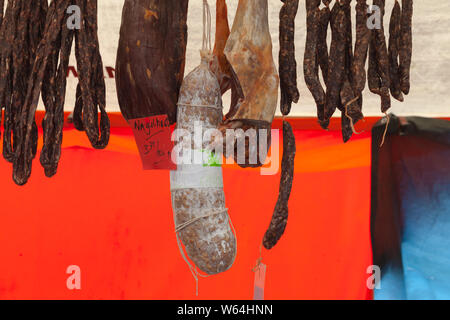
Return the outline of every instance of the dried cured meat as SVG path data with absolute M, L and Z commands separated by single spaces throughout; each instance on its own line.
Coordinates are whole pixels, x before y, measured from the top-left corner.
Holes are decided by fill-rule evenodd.
M 116 63 L 116 84 L 120 109 L 126 119 L 133 119 L 167 114 L 171 124 L 176 122 L 177 100 L 184 74 L 187 37 L 187 24 L 188 0 L 126 0 L 123 9 L 119 44 Z

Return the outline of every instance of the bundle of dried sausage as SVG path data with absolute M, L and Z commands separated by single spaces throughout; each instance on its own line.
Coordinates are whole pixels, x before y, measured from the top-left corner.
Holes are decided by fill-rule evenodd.
M 47 1 L 41 0 L 10 0 L 8 2 L 5 15 L 3 20 L 3 11 L 4 3 L 2 0 L 0 5 L 2 20 L 0 35 L 1 42 L 0 53 L 0 114 L 3 107 L 4 109 L 3 157 L 9 162 L 13 162 L 20 135 L 19 124 L 21 111 L 26 97 L 27 85 L 27 81 L 31 74 L 36 55 L 36 51 L 44 29 L 47 10 L 48 8 Z M 33 121 L 30 137 L 32 148 L 32 159 L 36 154 L 38 134 L 36 122 Z
M 120 109 L 126 119 L 134 119 L 157 115 L 167 114 L 171 124 L 176 122 L 176 104 L 184 73 L 187 38 L 187 22 L 188 0 L 126 0 L 123 9 L 120 37 L 116 63 L 116 84 Z
M 28 84 L 17 125 L 17 137 L 14 141 L 13 179 L 19 185 L 25 184 L 28 180 L 31 173 L 32 161 L 35 155 L 36 146 L 34 118 L 41 91 L 46 110 L 46 114 L 43 122 L 44 136 L 44 145 L 40 160 L 45 170 L 46 175 L 50 177 L 56 173 L 61 151 L 63 119 L 63 113 L 66 77 L 74 31 L 77 37 L 76 44 L 77 52 L 76 56 L 79 70 L 79 76 L 82 104 L 82 119 L 83 127 L 93 147 L 98 149 L 105 148 L 109 140 L 109 120 L 105 110 L 105 87 L 97 33 L 97 0 L 53 0 L 50 4 L 46 17 L 45 26 L 42 39 L 37 47 L 33 67 L 28 80 Z M 79 28 L 69 28 L 68 9 L 74 3 L 83 13 Z M 98 108 L 101 112 L 100 127 L 98 123 Z M 34 10 L 40 5 L 42 9 L 45 4 L 34 4 Z M 36 40 L 35 34 L 30 38 Z
M 330 14 L 328 7 L 331 1 L 323 0 L 324 8 L 319 9 L 320 0 L 306 1 L 307 15 L 307 37 L 304 62 L 305 80 L 317 103 L 319 122 L 324 128 L 328 127 L 329 120 L 337 108 L 341 111 L 341 121 L 343 140 L 347 142 L 355 131 L 354 124 L 363 118 L 362 109 L 363 99 L 362 94 L 367 79 L 370 91 L 381 97 L 381 112 L 386 112 L 391 106 L 390 94 L 399 101 L 403 101 L 403 93 L 409 92 L 409 72 L 411 61 L 412 38 L 411 34 L 412 8 L 412 1 L 402 1 L 402 12 L 397 0 L 394 6 L 390 23 L 390 29 L 389 48 L 387 47 L 383 24 L 383 19 L 385 11 L 385 0 L 373 0 L 374 10 L 370 13 L 366 0 L 357 0 L 356 9 L 356 40 L 353 52 L 352 38 L 351 0 L 342 0 L 336 1 Z M 318 75 L 318 66 L 320 66 L 326 85 L 325 104 L 322 105 L 322 89 Z M 327 50 L 326 33 L 329 20 L 332 32 L 332 39 L 329 56 Z M 367 77 L 365 67 L 367 57 L 369 57 Z
M 270 129 L 276 109 L 277 104 L 279 79 L 272 55 L 272 44 L 268 22 L 268 5 L 267 0 L 239 0 L 237 11 L 230 35 L 225 48 L 225 55 L 230 63 L 232 68 L 236 75 L 242 90 L 243 100 L 237 105 L 233 114 L 228 115 L 221 127 L 221 131 L 225 133 L 227 129 L 233 129 L 240 128 L 244 129 L 267 130 L 268 145 L 270 141 Z M 245 152 L 246 150 L 245 163 L 239 163 L 236 152 L 234 152 L 235 161 L 242 167 L 254 167 L 261 166 L 264 160 L 259 158 L 256 164 L 251 162 L 251 153 L 260 151 L 258 150 L 250 151 L 247 138 Z M 235 149 L 238 144 L 234 143 Z

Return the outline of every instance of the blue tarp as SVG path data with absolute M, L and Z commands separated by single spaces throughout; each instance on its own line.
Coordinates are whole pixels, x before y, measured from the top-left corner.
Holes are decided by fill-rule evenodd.
M 407 299 L 411 300 L 428 299 L 450 299 L 450 122 L 443 120 L 416 118 L 398 119 L 393 115 L 385 145 L 380 148 L 378 143 L 384 127 L 382 123 L 373 128 L 372 160 L 372 223 L 371 227 L 374 264 L 381 267 L 381 288 L 374 290 L 374 299 Z

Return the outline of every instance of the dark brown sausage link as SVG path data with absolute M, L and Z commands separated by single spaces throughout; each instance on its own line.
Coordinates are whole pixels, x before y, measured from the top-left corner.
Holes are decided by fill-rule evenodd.
M 74 109 L 73 114 L 73 123 L 76 130 L 81 131 L 85 131 L 83 121 L 83 106 L 84 106 L 82 93 L 81 89 L 81 85 L 80 81 L 77 85 L 76 90 L 76 97 Z M 75 55 L 77 62 L 80 58 L 81 60 L 81 55 L 78 44 L 80 40 L 79 39 L 79 32 L 75 32 L 74 38 L 75 40 Z
M 281 178 L 279 188 L 279 196 L 274 211 L 269 227 L 264 236 L 263 244 L 266 249 L 270 249 L 275 246 L 283 234 L 287 225 L 288 213 L 288 203 L 292 187 L 294 175 L 294 167 L 296 150 L 295 137 L 291 126 L 288 121 L 283 121 L 283 152 L 281 168 Z
M 0 0 L 0 26 L 1 26 L 3 21 L 4 7 L 4 0 Z
M 324 114 L 325 96 L 325 92 L 320 82 L 318 71 L 318 67 L 316 62 L 317 56 L 317 48 L 318 36 L 320 8 L 319 10 L 320 0 L 306 0 L 307 24 L 307 30 L 306 43 L 304 57 L 304 76 L 306 84 L 311 93 L 316 103 L 319 122 L 323 128 L 327 128 L 328 123 Z
M 317 59 L 316 64 L 319 65 L 322 72 L 322 77 L 326 85 L 327 80 L 328 76 L 328 52 L 327 39 L 328 27 L 330 22 L 331 12 L 329 6 L 330 1 L 323 1 L 325 7 L 320 10 L 319 27 L 318 33 L 317 52 Z
M 53 134 L 55 117 L 56 105 L 55 97 L 56 95 L 55 79 L 58 66 L 59 51 L 55 46 L 48 58 L 49 62 L 48 62 L 42 85 L 42 98 L 45 108 L 45 116 L 42 122 L 43 134 L 43 139 L 44 143 L 40 158 L 41 164 L 44 168 L 45 173 L 48 177 L 49 163 L 50 163 L 49 156 L 49 149 L 52 148 L 55 138 Z M 58 42 L 62 41 L 58 38 Z
M 400 26 L 401 10 L 399 2 L 395 1 L 390 20 L 389 29 L 389 39 L 388 52 L 389 56 L 390 76 L 390 91 L 392 96 L 399 101 L 403 101 L 404 99 L 401 88 L 399 74 L 399 69 L 398 58 L 399 52 L 400 30 Z
M 324 128 L 328 127 L 329 121 L 335 110 L 341 105 L 340 94 L 341 88 L 344 80 L 345 70 L 346 44 L 347 37 L 346 36 L 345 13 L 337 2 L 333 7 L 331 14 L 331 21 L 332 39 L 330 47 L 329 66 L 329 71 L 327 83 L 328 83 L 326 94 L 326 101 L 325 105 L 324 118 L 322 123 Z
M 353 77 L 351 70 L 351 65 L 353 61 L 352 32 L 351 6 L 350 6 L 351 0 L 341 0 L 340 2 L 341 8 L 344 12 L 345 16 L 344 24 L 345 22 L 345 71 L 342 84 L 341 91 L 341 102 L 338 106 L 339 110 L 344 111 L 345 105 L 342 100 L 342 92 L 345 82 L 351 82 Z M 351 100 L 354 98 L 353 93 L 352 96 L 347 98 Z
M 361 93 L 353 90 L 352 86 L 353 78 L 352 66 L 354 59 L 352 43 L 353 43 L 352 34 L 351 0 L 344 0 L 340 2 L 345 15 L 346 45 L 345 53 L 346 51 L 345 60 L 345 69 L 344 80 L 341 88 L 340 97 L 341 122 L 343 141 L 346 142 L 351 138 L 354 130 L 354 124 L 363 118 L 361 110 L 362 104 L 362 100 Z
M 341 0 L 340 2 L 342 10 L 344 11 L 345 17 L 345 23 L 346 47 L 345 68 L 348 78 L 351 82 L 353 77 L 351 70 L 351 66 L 353 59 L 353 45 L 352 30 L 351 7 L 350 5 L 352 0 Z
M 353 134 L 353 130 L 351 126 L 351 122 L 345 114 L 345 111 L 342 111 L 341 114 L 341 129 L 343 141 L 344 143 L 348 142 L 351 138 Z
M 73 112 L 73 123 L 76 130 L 80 131 L 84 131 L 84 127 L 82 118 L 83 102 L 81 94 L 81 91 L 80 84 L 78 84 L 76 90 L 76 97 L 75 104 Z
M 344 143 L 348 141 L 351 137 L 354 131 L 354 126 L 359 120 L 363 119 L 363 115 L 361 111 L 360 96 L 355 95 L 350 82 L 346 74 L 341 90 L 340 95 L 342 109 L 341 112 L 341 116 L 342 134 Z
M 279 65 L 280 84 L 281 94 L 281 101 L 280 105 L 282 114 L 287 115 L 290 113 L 292 102 L 297 103 L 299 99 L 299 92 L 297 86 L 297 65 L 295 57 L 295 19 L 298 9 L 298 0 L 280 0 L 284 3 L 280 11 L 279 42 L 280 40 Z
M 353 89 L 356 94 L 361 94 L 365 87 L 366 79 L 366 73 L 365 66 L 368 54 L 368 49 L 371 38 L 371 32 L 367 26 L 367 12 L 368 6 L 365 0 L 357 0 L 356 9 L 356 37 L 355 48 L 352 66 L 352 85 Z
M 366 0 L 357 0 L 357 3 L 355 7 L 356 11 L 356 32 L 355 49 L 351 67 L 351 84 L 355 95 L 359 96 L 358 103 L 359 109 L 362 113 L 363 97 L 362 93 L 365 87 L 366 78 L 366 73 L 365 66 L 368 55 L 368 49 L 372 34 L 367 25 L 367 21 L 368 15 L 367 11 L 368 7 Z
M 410 90 L 410 70 L 412 55 L 412 27 L 413 5 L 413 0 L 402 0 L 401 24 L 400 47 L 399 55 L 400 65 L 399 69 L 400 77 L 401 89 L 403 93 L 407 95 Z
M 36 50 L 36 58 L 32 67 L 18 125 L 18 141 L 13 164 L 13 180 L 21 186 L 27 182 L 31 173 L 32 160 L 36 152 L 37 130 L 34 119 L 41 90 L 46 110 L 46 115 L 43 122 L 44 136 L 44 144 L 40 160 L 48 177 L 56 173 L 61 151 L 62 135 L 64 120 L 64 104 L 66 85 L 66 77 L 73 38 L 73 32 L 66 27 L 67 9 L 72 4 L 78 5 L 84 14 L 81 29 L 77 30 L 78 39 L 76 56 L 80 73 L 80 84 L 82 98 L 88 96 L 92 99 L 83 102 L 83 125 L 93 146 L 97 148 L 103 148 L 109 140 L 109 121 L 104 109 L 105 99 L 105 89 L 103 75 L 103 67 L 98 47 L 97 26 L 97 0 L 64 0 L 60 1 L 52 0 L 47 15 L 40 23 L 45 26 L 42 42 L 37 41 L 35 32 L 31 31 L 29 37 L 33 43 L 39 43 Z M 99 133 L 97 106 L 101 112 L 100 129 Z M 33 0 L 33 8 L 39 7 L 36 1 L 48 2 L 44 0 Z
M 45 29 L 46 22 L 48 9 L 48 1 L 44 0 L 31 0 L 31 15 L 29 21 L 29 25 L 27 33 L 29 45 L 31 59 L 28 66 L 27 77 L 27 81 L 32 70 L 36 56 L 37 51 L 40 41 L 42 40 Z M 34 159 L 37 153 L 38 137 L 38 127 L 36 121 L 34 121 L 31 132 L 32 140 L 31 146 L 32 152 L 32 158 Z M 26 89 L 24 89 L 22 103 L 25 99 L 25 95 Z M 17 123 L 17 128 L 19 125 L 19 120 Z
M 372 35 L 369 46 L 369 54 L 368 71 L 367 75 L 368 79 L 368 85 L 371 92 L 376 94 L 380 94 L 381 86 L 381 81 L 378 75 L 376 56 L 375 41 L 375 37 L 373 32 Z
M 379 94 L 381 98 L 381 110 L 384 114 L 391 106 L 391 102 L 389 90 L 390 86 L 389 67 L 389 59 L 386 41 L 383 24 L 383 20 L 385 11 L 385 0 L 374 0 L 373 4 L 378 6 L 381 11 L 381 29 L 373 29 L 374 37 L 375 52 L 378 76 L 380 80 L 380 87 Z
M 5 107 L 4 123 L 3 146 L 3 156 L 7 161 L 12 162 L 14 158 L 14 149 L 12 145 L 13 137 L 17 132 L 15 129 L 15 123 L 18 111 L 13 99 L 13 95 L 21 94 L 20 90 L 14 88 L 13 78 L 14 72 L 14 48 L 17 48 L 17 44 L 21 42 L 16 37 L 16 31 L 19 20 L 20 8 L 21 3 L 18 1 L 9 1 L 6 10 L 4 21 L 1 28 L 0 35 L 4 43 L 1 49 L 0 84 L 0 97 L 1 107 Z M 19 54 L 19 58 L 23 58 L 23 56 Z M 17 137 L 13 140 L 17 142 Z
M 74 34 L 73 30 L 63 27 L 61 33 L 61 40 L 59 56 L 60 60 L 58 68 L 54 68 L 51 74 L 53 77 L 51 97 L 53 100 L 53 110 L 47 110 L 46 115 L 42 123 L 44 134 L 43 138 L 44 142 L 40 157 L 40 162 L 43 167 L 47 177 L 51 177 L 56 174 L 61 153 L 61 147 L 63 134 L 64 118 L 64 106 L 66 90 L 66 76 L 68 68 L 70 54 L 72 46 Z M 42 94 L 44 95 L 45 81 L 44 81 Z
M 77 31 L 76 45 L 78 49 L 77 65 L 79 72 L 80 85 L 82 102 L 82 117 L 84 129 L 93 147 L 97 149 L 102 149 L 106 147 L 109 141 L 109 132 L 110 126 L 109 119 L 106 113 L 104 102 L 105 86 L 103 77 L 98 76 L 99 69 L 103 67 L 100 56 L 97 32 L 97 0 L 77 0 L 76 3 L 80 7 L 82 12 L 87 12 L 84 16 L 84 27 Z M 98 109 L 100 109 L 100 128 L 98 124 Z

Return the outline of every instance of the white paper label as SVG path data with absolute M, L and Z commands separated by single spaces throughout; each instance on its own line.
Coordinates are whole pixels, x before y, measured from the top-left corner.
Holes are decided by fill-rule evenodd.
M 211 166 L 213 167 L 194 164 L 184 164 L 182 165 L 178 165 L 178 170 L 170 172 L 170 182 L 171 190 L 183 189 L 190 188 L 223 188 L 223 184 L 222 167 Z

